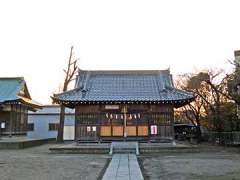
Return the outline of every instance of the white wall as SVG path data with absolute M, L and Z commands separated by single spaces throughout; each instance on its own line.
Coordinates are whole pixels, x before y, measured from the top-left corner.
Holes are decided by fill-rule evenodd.
M 57 136 L 57 131 L 49 131 L 49 123 L 59 123 L 59 115 L 49 115 L 29 114 L 28 117 L 28 123 L 34 123 L 34 131 L 28 131 L 27 136 L 30 138 L 56 138 Z M 66 135 L 64 132 L 64 138 L 65 136 L 66 140 L 73 140 L 74 138 L 74 129 L 75 119 L 74 115 L 66 115 L 65 118 L 65 128 Z

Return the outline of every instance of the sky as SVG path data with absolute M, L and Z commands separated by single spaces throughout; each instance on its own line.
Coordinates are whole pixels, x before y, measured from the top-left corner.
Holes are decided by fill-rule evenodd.
M 210 68 L 221 68 L 228 71 L 232 68 L 228 61 L 234 59 L 234 50 L 240 49 L 240 25 L 239 21 L 240 13 L 240 1 L 228 0 L 141 0 L 89 0 L 85 1 L 77 0 L 1 0 L 0 5 L 0 77 L 23 76 L 27 83 L 28 88 L 33 99 L 43 104 L 51 103 L 50 95 L 59 92 L 64 75 L 63 70 L 66 66 L 71 46 L 74 46 L 74 56 L 79 58 L 78 65 L 81 69 L 99 70 L 120 69 L 163 69 L 170 68 L 172 74 L 175 75 Z

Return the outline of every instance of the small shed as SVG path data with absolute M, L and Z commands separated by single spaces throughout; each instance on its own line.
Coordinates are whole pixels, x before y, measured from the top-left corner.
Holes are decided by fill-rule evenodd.
M 8 136 L 17 135 L 26 135 L 27 133 L 27 117 L 28 119 L 27 113 L 30 109 L 30 111 L 35 111 L 36 109 L 41 107 L 41 105 L 32 99 L 29 92 L 25 81 L 23 77 L 3 77 L 1 78 L 0 79 L 0 135 L 10 135 Z

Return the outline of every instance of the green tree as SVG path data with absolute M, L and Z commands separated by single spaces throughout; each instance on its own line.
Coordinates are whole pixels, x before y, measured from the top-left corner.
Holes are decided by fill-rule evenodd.
M 234 72 L 229 75 L 228 76 L 227 84 L 228 88 L 228 90 L 229 94 L 234 101 L 239 105 L 240 103 L 240 59 L 238 53 L 240 53 L 240 51 L 236 51 L 235 53 L 235 57 L 236 57 L 234 61 L 230 62 L 234 67 Z
M 226 102 L 222 104 L 221 105 L 220 109 L 221 113 L 221 117 L 224 121 L 223 122 L 224 131 L 238 131 L 239 129 L 240 123 L 237 117 L 236 110 L 236 104 L 233 102 Z

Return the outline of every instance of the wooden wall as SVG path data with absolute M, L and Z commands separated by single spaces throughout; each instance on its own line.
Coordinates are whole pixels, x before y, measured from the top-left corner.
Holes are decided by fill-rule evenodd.
M 106 109 L 104 105 L 80 105 L 75 108 L 76 127 L 75 132 L 75 136 L 77 139 L 82 136 L 90 136 L 87 138 L 98 138 L 102 134 L 108 135 L 113 134 L 115 128 L 122 128 L 123 124 L 123 119 L 114 119 L 114 118 L 110 120 L 106 118 L 106 114 L 123 114 L 123 105 L 119 105 L 119 109 Z M 134 123 L 129 125 L 126 129 L 136 134 L 136 133 L 131 130 L 131 128 L 137 129 L 137 135 L 141 132 L 141 128 L 149 127 L 147 131 L 150 135 L 151 129 L 151 125 L 157 125 L 157 136 L 166 137 L 173 137 L 173 130 L 174 114 L 173 105 L 162 105 L 158 104 L 154 105 L 140 104 L 132 104 L 127 106 L 127 114 L 141 114 L 141 118 L 130 120 L 132 121 L 128 123 Z M 91 129 L 96 127 L 96 132 L 91 131 L 87 132 L 87 128 Z M 118 121 L 122 123 L 116 124 Z M 120 133 L 122 137 L 122 129 Z M 110 125 L 112 130 L 109 129 Z M 100 132 L 104 131 L 104 133 Z M 131 134 L 130 132 L 127 134 Z
M 1 110 L 0 111 L 0 125 L 3 121 L 5 124 L 5 128 L 3 129 L 1 129 L 1 134 L 6 134 L 6 135 L 10 134 L 15 135 L 25 135 L 27 132 L 27 107 L 17 104 L 13 104 L 15 105 L 7 105 Z

